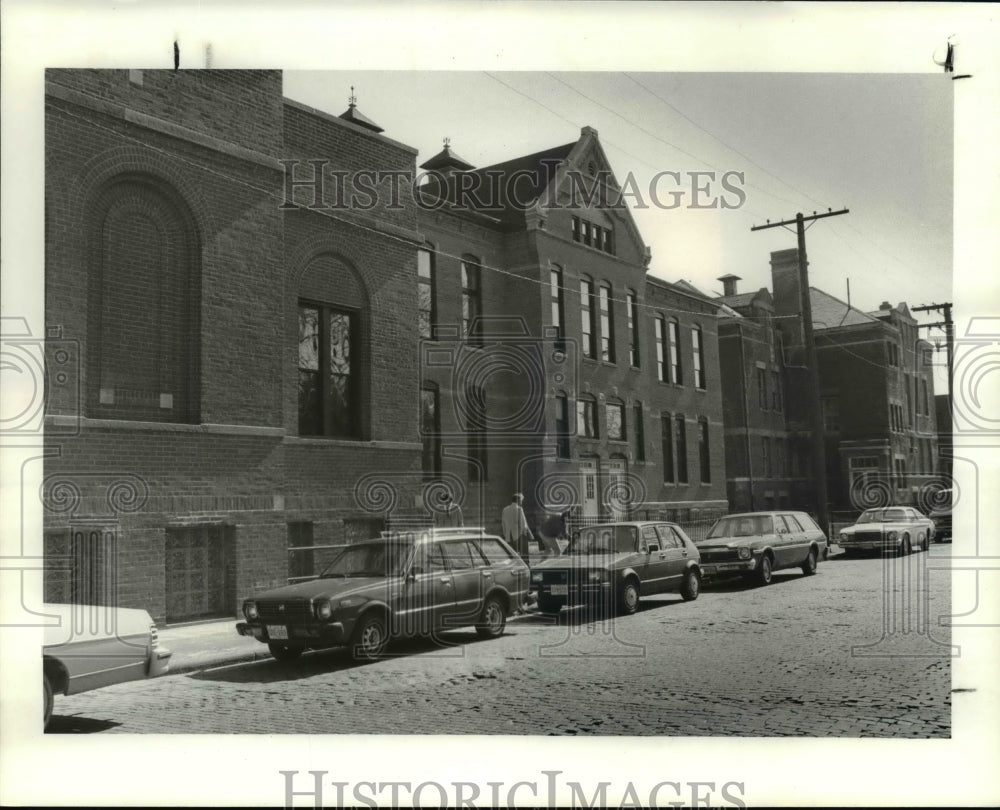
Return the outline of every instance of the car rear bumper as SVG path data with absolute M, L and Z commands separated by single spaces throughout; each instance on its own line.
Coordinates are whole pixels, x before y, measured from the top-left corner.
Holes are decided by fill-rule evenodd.
M 255 638 L 263 643 L 295 643 L 307 646 L 334 646 L 346 644 L 349 634 L 342 623 L 338 622 L 305 626 L 287 625 L 268 625 L 244 622 L 237 622 L 236 629 L 238 634 Z
M 157 647 L 151 654 L 148 677 L 155 677 L 166 674 L 169 670 L 172 653 L 170 650 L 161 647 Z

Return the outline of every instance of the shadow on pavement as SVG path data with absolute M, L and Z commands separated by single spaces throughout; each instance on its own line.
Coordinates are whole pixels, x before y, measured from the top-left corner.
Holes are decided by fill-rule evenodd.
M 746 580 L 741 576 L 707 579 L 702 583 L 703 591 L 715 593 L 730 593 L 775 588 L 791 582 L 806 578 L 797 568 L 774 572 L 770 585 L 761 585 L 753 580 Z
M 596 621 L 605 621 L 611 619 L 627 620 L 630 615 L 618 613 L 613 607 L 595 604 L 565 607 L 557 614 L 546 614 L 539 612 L 529 613 L 519 620 L 519 624 L 561 626 L 574 626 L 583 625 Z M 637 610 L 636 615 L 652 610 L 663 609 L 685 604 L 684 600 L 678 597 L 669 601 L 646 598 L 640 600 Z
M 45 731 L 46 734 L 80 734 L 102 732 L 121 725 L 122 723 L 108 720 L 100 720 L 78 715 L 61 715 L 53 714 Z

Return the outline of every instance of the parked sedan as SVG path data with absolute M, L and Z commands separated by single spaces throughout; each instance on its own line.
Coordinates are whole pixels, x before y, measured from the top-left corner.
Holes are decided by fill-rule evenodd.
M 774 570 L 799 567 L 806 576 L 816 573 L 819 560 L 827 557 L 827 537 L 807 513 L 779 511 L 734 514 L 720 518 L 708 532 L 706 539 L 697 543 L 702 559 L 702 569 L 706 575 L 737 573 L 762 585 L 770 584 Z
M 564 605 L 591 603 L 615 604 L 622 613 L 631 614 L 637 610 L 641 595 L 677 591 L 686 602 L 698 598 L 701 577 L 700 556 L 696 547 L 678 525 L 659 522 L 620 522 L 585 527 L 576 531 L 562 553 L 538 563 L 532 571 L 532 584 L 536 587 L 539 610 L 544 613 L 558 613 Z
M 70 695 L 126 681 L 162 675 L 168 671 L 171 652 L 158 645 L 157 628 L 146 610 L 87 605 L 47 604 L 43 607 L 48 616 L 58 617 L 59 623 L 44 627 L 43 666 L 44 721 L 47 726 L 51 717 L 56 693 Z
M 865 510 L 855 524 L 843 530 L 839 537 L 839 544 L 847 554 L 860 550 L 875 551 L 893 551 L 902 555 L 910 554 L 913 549 L 926 550 L 935 533 L 935 525 L 933 521 L 912 507 L 887 507 Z
M 951 542 L 952 536 L 953 489 L 945 489 L 938 493 L 932 509 L 927 517 L 933 521 L 935 526 L 934 541 L 939 543 L 947 540 Z
M 242 604 L 246 621 L 236 624 L 237 632 L 265 643 L 276 660 L 294 661 L 304 650 L 347 645 L 356 661 L 371 661 L 381 656 L 393 636 L 432 635 L 441 630 L 473 625 L 482 637 L 498 637 L 504 632 L 508 615 L 526 602 L 529 568 L 501 538 L 484 534 L 482 529 L 454 529 L 389 534 L 346 547 L 317 578 L 261 593 Z

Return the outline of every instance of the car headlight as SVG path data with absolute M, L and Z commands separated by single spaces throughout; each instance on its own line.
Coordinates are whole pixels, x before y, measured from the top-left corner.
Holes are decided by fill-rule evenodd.
M 839 536 L 841 540 L 847 540 L 849 539 L 849 535 L 845 532 L 841 532 Z
M 750 559 L 752 555 L 752 550 L 747 546 L 741 546 L 738 550 L 738 555 L 739 559 L 744 560 Z
M 894 541 L 896 540 L 898 536 L 898 532 L 896 531 L 890 531 L 887 535 L 887 539 L 890 541 Z
M 589 572 L 588 577 L 589 581 L 599 582 L 604 581 L 607 577 L 607 571 L 602 569 L 600 570 L 594 570 Z
M 541 582 L 543 578 L 542 572 L 535 572 L 531 574 L 531 582 Z
M 255 601 L 248 601 L 244 603 L 243 611 L 246 618 L 251 621 L 256 620 L 259 616 L 258 608 Z
M 333 609 L 329 601 L 324 600 L 316 603 L 315 606 L 315 612 L 318 619 L 322 621 L 328 620 L 332 617 Z

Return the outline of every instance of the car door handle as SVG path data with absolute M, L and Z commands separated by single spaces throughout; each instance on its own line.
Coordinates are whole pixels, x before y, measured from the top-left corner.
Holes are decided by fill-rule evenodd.
M 490 571 L 482 571 L 481 573 L 484 578 L 491 578 L 494 574 Z
M 440 577 L 440 582 L 447 584 L 451 584 L 452 581 L 450 577 Z

